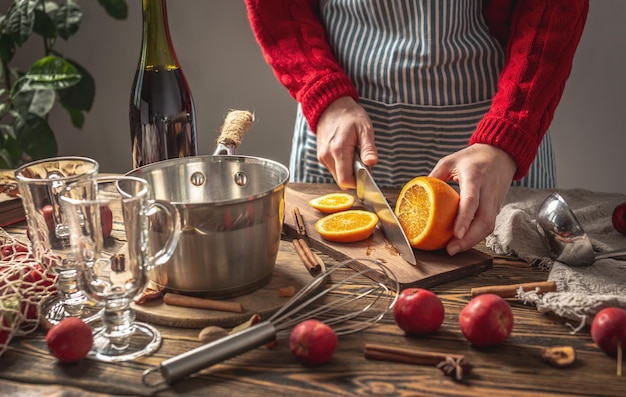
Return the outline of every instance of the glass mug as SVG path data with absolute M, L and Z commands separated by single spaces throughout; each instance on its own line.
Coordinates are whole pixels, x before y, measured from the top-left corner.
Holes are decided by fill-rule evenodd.
M 78 265 L 78 283 L 89 299 L 104 309 L 102 313 L 103 327 L 94 328 L 94 343 L 88 357 L 107 362 L 132 360 L 137 357 L 153 353 L 160 347 L 161 339 L 159 331 L 151 325 L 135 321 L 135 314 L 130 306 L 134 297 L 143 291 L 148 279 L 148 271 L 167 262 L 174 251 L 180 235 L 180 218 L 177 210 L 169 202 L 149 199 L 149 184 L 144 180 L 136 177 L 124 176 L 100 177 L 87 181 L 82 181 L 69 185 L 61 197 L 61 204 L 68 221 L 71 243 Z M 161 234 L 159 241 L 163 241 L 162 249 L 151 255 L 149 250 L 150 238 L 149 231 Z M 152 219 L 158 219 L 158 225 L 151 224 Z
M 80 181 L 86 181 L 97 176 L 99 166 L 96 161 L 88 158 L 71 156 L 51 158 L 30 162 L 15 170 L 15 175 L 26 216 L 29 236 L 35 258 L 47 272 L 56 275 L 56 293 L 42 300 L 39 305 L 40 318 L 52 326 L 67 317 L 78 317 L 88 322 L 98 317 L 98 310 L 91 306 L 77 286 L 76 275 L 76 265 L 70 245 L 68 230 L 60 205 L 59 198 L 67 184 Z

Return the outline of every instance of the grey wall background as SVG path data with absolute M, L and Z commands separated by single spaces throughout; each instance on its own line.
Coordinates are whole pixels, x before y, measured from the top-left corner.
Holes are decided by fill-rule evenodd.
M 197 114 L 200 154 L 212 154 L 218 129 L 229 109 L 247 109 L 256 112 L 257 122 L 246 137 L 238 153 L 270 158 L 288 164 L 291 135 L 296 104 L 279 83 L 265 62 L 250 30 L 243 1 L 223 0 L 170 0 L 168 4 L 169 24 L 176 52 L 193 93 Z M 626 193 L 626 137 L 624 123 L 626 96 L 626 46 L 622 40 L 626 35 L 626 2 L 619 0 L 592 1 L 588 21 L 574 63 L 573 71 L 551 127 L 557 157 L 558 187 Z M 84 13 L 83 22 L 78 34 L 66 42 L 58 42 L 57 49 L 81 63 L 95 77 L 97 94 L 92 111 L 87 114 L 85 125 L 82 130 L 73 129 L 63 109 L 55 109 L 51 120 L 58 139 L 61 153 L 88 156 L 100 161 L 102 172 L 125 172 L 131 169 L 130 137 L 128 123 L 128 107 L 131 86 L 139 55 L 141 40 L 141 1 L 128 0 L 130 10 L 128 20 L 116 21 L 106 15 L 96 1 L 80 1 Z M 41 44 L 34 39 L 26 44 L 28 54 L 20 54 L 19 62 L 28 65 L 42 55 Z M 5 11 L 9 0 L 0 0 Z

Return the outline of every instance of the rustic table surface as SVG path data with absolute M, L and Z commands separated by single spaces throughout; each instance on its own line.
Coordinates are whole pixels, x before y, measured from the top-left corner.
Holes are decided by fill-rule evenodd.
M 600 351 L 591 339 L 588 326 L 573 335 L 567 320 L 538 312 L 536 308 L 514 299 L 509 299 L 515 319 L 513 333 L 504 345 L 488 348 L 473 347 L 463 338 L 458 325 L 458 314 L 471 297 L 470 290 L 476 287 L 544 281 L 548 276 L 547 272 L 512 258 L 494 257 L 492 268 L 477 275 L 439 285 L 431 289 L 442 298 L 446 311 L 444 323 L 437 333 L 424 337 L 407 337 L 395 324 L 390 312 L 378 324 L 358 333 L 340 337 L 336 352 L 329 363 L 318 366 L 307 366 L 299 364 L 289 350 L 288 341 L 282 337 L 274 347 L 259 347 L 199 372 L 173 385 L 152 388 L 142 384 L 142 372 L 168 359 L 199 346 L 198 329 L 178 329 L 159 326 L 163 339 L 162 347 L 153 355 L 124 363 L 105 363 L 88 360 L 72 365 L 62 365 L 47 351 L 42 330 L 28 336 L 13 339 L 9 349 L 0 358 L 0 394 L 4 396 L 34 396 L 49 395 L 69 397 L 81 395 L 100 396 L 117 395 L 254 396 L 300 395 L 305 396 L 511 396 L 626 396 L 626 378 L 616 376 L 616 359 Z M 460 382 L 445 375 L 433 365 L 415 365 L 372 360 L 364 358 L 364 346 L 369 343 L 400 346 L 410 349 L 464 355 L 474 367 Z M 542 347 L 568 345 L 576 348 L 577 360 L 571 368 L 558 369 L 546 363 L 539 357 Z M 21 224 L 5 230 L 21 234 L 24 228 Z M 336 263 L 333 259 L 323 256 L 329 267 Z M 342 276 L 340 272 L 332 275 L 331 284 Z M 341 272 L 354 272 L 347 268 Z

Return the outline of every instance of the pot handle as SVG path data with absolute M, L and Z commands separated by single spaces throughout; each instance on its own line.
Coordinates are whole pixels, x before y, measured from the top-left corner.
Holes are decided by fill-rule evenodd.
M 167 201 L 161 200 L 155 200 L 150 203 L 148 211 L 149 215 L 153 215 L 158 208 L 166 212 L 168 222 L 166 223 L 169 234 L 162 248 L 157 252 L 147 258 L 148 269 L 155 266 L 161 266 L 171 258 L 178 243 L 181 232 L 181 218 L 178 211 L 174 205 Z
M 241 144 L 241 141 L 254 121 L 254 114 L 248 111 L 240 110 L 231 110 L 227 115 L 220 130 L 220 135 L 217 140 L 217 147 L 213 155 L 232 155 L 235 153 L 235 149 Z

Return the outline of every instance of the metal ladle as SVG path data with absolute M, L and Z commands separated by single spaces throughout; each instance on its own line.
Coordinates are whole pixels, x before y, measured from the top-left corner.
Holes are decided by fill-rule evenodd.
M 551 193 L 544 201 L 539 208 L 537 216 L 537 227 L 540 233 L 545 239 L 551 251 L 553 259 L 570 266 L 585 266 L 592 265 L 597 259 L 614 258 L 626 256 L 626 248 L 599 253 L 595 253 L 591 242 L 574 213 L 559 193 Z

